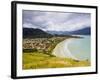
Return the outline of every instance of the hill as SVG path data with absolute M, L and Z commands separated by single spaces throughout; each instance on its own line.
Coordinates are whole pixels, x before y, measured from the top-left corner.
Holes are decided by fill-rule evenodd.
M 85 28 L 73 31 L 46 31 L 49 33 L 53 35 L 55 34 L 58 35 L 90 35 L 91 34 L 91 30 L 90 27 L 87 27 Z
M 91 30 L 90 27 L 86 27 L 88 28 L 85 28 L 78 30 L 70 32 L 72 34 L 85 35 L 90 35 L 91 34 Z
M 28 28 L 23 28 L 23 38 L 45 38 L 52 37 L 52 35 L 48 33 L 47 33 L 44 31 L 40 29 Z

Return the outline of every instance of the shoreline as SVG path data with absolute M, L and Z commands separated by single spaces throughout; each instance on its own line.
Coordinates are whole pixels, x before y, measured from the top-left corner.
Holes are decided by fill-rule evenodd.
M 73 43 L 74 40 L 78 38 L 79 39 L 84 37 L 79 37 L 79 36 L 76 37 L 75 35 L 74 37 L 67 38 L 56 45 L 55 48 L 53 49 L 52 54 L 54 54 L 55 56 L 57 56 L 57 57 L 62 57 L 62 58 L 71 58 L 75 60 L 79 60 L 79 61 L 87 60 L 90 61 L 90 59 L 87 58 L 87 59 L 85 59 L 85 57 L 82 58 L 81 56 L 77 56 L 76 54 L 72 54 L 72 52 L 70 50 L 68 46 L 70 45 L 71 42 Z M 59 55 L 58 53 L 60 53 Z M 59 48 L 57 49 L 57 48 Z M 64 49 L 66 49 L 64 50 Z M 61 55 L 61 54 L 63 54 Z M 64 55 L 62 56 L 62 55 Z M 61 48 L 61 49 L 60 49 Z M 62 50 L 63 50 L 63 51 Z M 62 52 L 61 51 L 62 51 Z M 61 52 L 61 53 L 60 52 Z M 78 58 L 79 57 L 79 58 Z

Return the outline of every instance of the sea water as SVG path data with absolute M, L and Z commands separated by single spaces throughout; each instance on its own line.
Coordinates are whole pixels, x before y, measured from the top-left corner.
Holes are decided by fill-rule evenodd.
M 78 58 L 78 59 L 85 60 L 90 60 L 91 56 L 91 42 L 90 38 L 91 40 L 90 36 L 80 36 L 84 38 L 75 38 L 69 43 L 68 48 L 71 53 L 72 54 L 74 54 L 72 55 Z
M 91 43 L 90 36 L 86 36 L 80 35 L 82 36 L 79 36 L 83 38 L 70 38 L 63 41 L 57 44 L 57 45 L 54 49 L 52 53 L 53 54 L 58 57 L 66 58 L 70 58 L 78 60 L 90 60 L 91 56 L 90 58 L 91 54 Z

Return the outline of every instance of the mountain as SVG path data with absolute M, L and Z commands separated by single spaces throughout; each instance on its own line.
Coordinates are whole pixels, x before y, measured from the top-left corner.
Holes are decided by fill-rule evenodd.
M 79 30 L 71 31 L 46 31 L 50 34 L 54 34 L 61 35 L 90 35 L 91 34 L 91 30 L 90 27 L 87 27 Z
M 28 28 L 23 28 L 23 38 L 45 38 L 52 37 L 52 35 L 48 33 L 47 33 L 44 31 L 40 29 Z
M 85 28 L 78 30 L 70 32 L 72 34 L 85 35 L 90 35 L 91 34 L 91 30 L 90 27 L 86 27 L 88 28 Z
M 53 35 L 57 34 L 58 35 L 64 34 L 68 31 L 45 31 L 48 33 Z

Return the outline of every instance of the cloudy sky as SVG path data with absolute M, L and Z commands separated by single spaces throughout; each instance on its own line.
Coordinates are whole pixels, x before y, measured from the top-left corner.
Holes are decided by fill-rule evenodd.
M 53 12 L 37 11 L 23 10 L 23 27 L 32 28 L 37 28 L 41 29 L 45 31 L 73 31 L 81 29 L 86 27 L 90 27 L 91 23 L 91 15 L 88 13 L 73 13 L 65 12 L 67 13 L 61 12 Z

